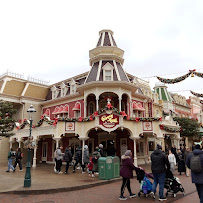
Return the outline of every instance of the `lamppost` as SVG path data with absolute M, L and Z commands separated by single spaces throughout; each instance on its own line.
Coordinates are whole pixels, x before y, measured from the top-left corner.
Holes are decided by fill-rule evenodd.
M 30 107 L 27 111 L 29 115 L 30 127 L 29 132 L 29 136 L 27 142 L 27 147 L 26 147 L 28 150 L 27 157 L 26 170 L 24 182 L 24 187 L 30 187 L 31 185 L 31 170 L 30 172 L 31 164 L 31 149 L 33 148 L 32 145 L 31 130 L 32 132 L 32 124 L 33 120 L 34 112 L 36 112 L 36 111 L 33 106 L 34 105 L 30 105 Z

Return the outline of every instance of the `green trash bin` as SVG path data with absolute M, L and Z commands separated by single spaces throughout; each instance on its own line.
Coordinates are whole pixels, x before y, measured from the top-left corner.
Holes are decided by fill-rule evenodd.
M 113 167 L 113 178 L 119 178 L 120 176 L 120 161 L 119 157 L 115 156 L 116 157 L 112 157 Z
M 109 157 L 100 157 L 98 161 L 99 177 L 101 179 L 107 180 L 109 179 L 113 179 L 113 162 L 112 157 L 108 156 Z

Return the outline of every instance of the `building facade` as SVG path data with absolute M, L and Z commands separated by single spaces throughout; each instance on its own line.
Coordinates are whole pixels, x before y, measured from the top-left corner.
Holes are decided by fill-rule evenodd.
M 103 144 L 105 154 L 109 156 L 112 146 L 119 157 L 128 149 L 132 150 L 135 165 L 147 163 L 151 154 L 155 149 L 157 143 L 161 144 L 164 149 L 166 135 L 170 134 L 172 143 L 178 146 L 180 135 L 180 128 L 171 120 L 162 118 L 163 104 L 156 91 L 152 92 L 150 88 L 149 83 L 125 72 L 123 68 L 124 58 L 123 59 L 124 51 L 117 46 L 111 30 L 103 30 L 99 32 L 99 38 L 96 47 L 89 52 L 90 71 L 48 86 L 39 87 L 43 94 L 41 95 L 37 90 L 31 89 L 29 94 L 35 94 L 37 91 L 40 95 L 36 103 L 33 104 L 33 95 L 30 96 L 26 104 L 32 103 L 34 108 L 40 106 L 37 110 L 38 114 L 34 123 L 32 131 L 33 141 L 37 144 L 33 151 L 33 166 L 36 167 L 37 162 L 54 163 L 54 151 L 59 146 L 67 147 L 71 146 L 74 154 L 75 149 L 78 145 L 82 147 L 87 143 L 91 156 L 95 148 L 98 144 Z M 24 114 L 23 122 L 17 124 L 15 131 L 15 135 L 10 138 L 10 146 L 16 147 L 18 146 L 23 147 L 24 141 L 28 139 L 29 131 L 29 124 Z M 27 88 L 24 92 L 30 88 Z

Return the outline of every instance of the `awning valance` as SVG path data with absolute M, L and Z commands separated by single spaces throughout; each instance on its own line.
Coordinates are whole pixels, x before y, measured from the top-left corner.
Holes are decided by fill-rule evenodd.
M 62 111 L 60 112 L 63 113 L 68 113 L 68 106 L 64 106 Z
M 133 103 L 133 110 L 141 111 L 145 111 L 145 109 L 140 105 L 142 104 Z
M 43 116 L 49 116 L 49 111 L 50 113 L 49 109 L 46 109 L 45 114 L 44 112 Z
M 80 103 L 76 103 L 72 110 L 76 111 L 80 110 Z

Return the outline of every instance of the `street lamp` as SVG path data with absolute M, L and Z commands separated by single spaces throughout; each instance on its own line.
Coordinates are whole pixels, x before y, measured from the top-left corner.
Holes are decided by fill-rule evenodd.
M 29 115 L 30 127 L 29 132 L 28 143 L 27 147 L 28 151 L 27 157 L 26 170 L 24 182 L 24 187 L 30 187 L 31 185 L 31 170 L 30 172 L 31 164 L 31 156 L 32 142 L 31 144 L 32 140 L 31 138 L 32 124 L 34 115 L 34 111 L 35 113 L 36 111 L 33 106 L 34 105 L 30 105 L 30 107 L 27 111 Z

